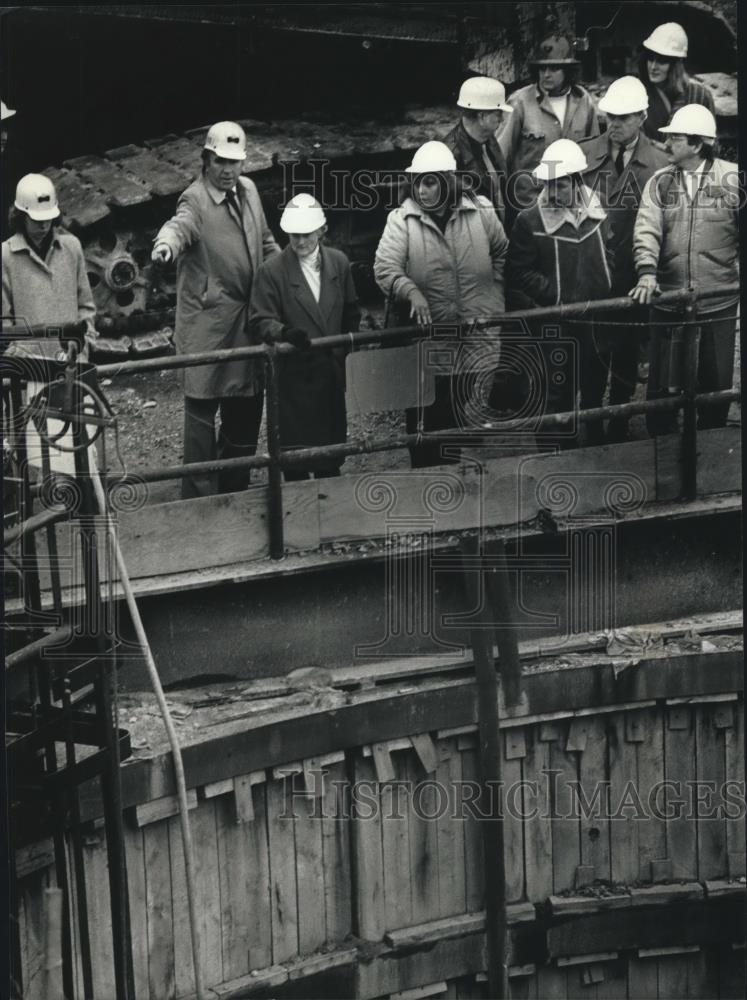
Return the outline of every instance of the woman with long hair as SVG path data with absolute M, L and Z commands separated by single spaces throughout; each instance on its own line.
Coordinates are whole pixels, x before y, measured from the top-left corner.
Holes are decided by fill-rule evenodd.
M 667 125 L 675 111 L 684 106 L 692 104 L 704 105 L 715 116 L 715 109 L 713 97 L 708 87 L 687 74 L 684 61 L 688 52 L 688 38 L 683 28 L 677 22 L 669 22 L 660 25 L 644 40 L 639 61 L 639 76 L 647 89 L 649 100 L 648 114 L 643 128 L 648 137 L 664 143 L 666 137 L 659 130 Z

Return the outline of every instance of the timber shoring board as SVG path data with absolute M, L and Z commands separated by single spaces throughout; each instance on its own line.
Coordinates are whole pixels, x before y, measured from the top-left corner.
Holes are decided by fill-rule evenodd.
M 344 708 L 271 717 L 252 727 L 242 722 L 228 727 L 210 741 L 184 745 L 183 754 L 189 787 L 198 787 L 220 779 L 297 760 L 416 733 L 472 724 L 476 721 L 475 688 L 468 680 L 425 684 L 417 691 L 385 695 L 379 689 L 372 698 L 351 696 Z M 570 670 L 525 675 L 527 707 L 512 712 L 506 723 L 516 724 L 522 716 L 567 711 L 571 705 L 577 710 L 680 696 L 684 697 L 740 691 L 743 683 L 741 650 L 728 650 L 643 661 L 615 677 L 613 667 L 602 663 Z M 160 753 L 152 758 L 127 761 L 122 768 L 123 803 L 125 807 L 176 793 L 168 753 Z M 84 818 L 93 818 L 101 808 L 95 781 L 88 783 L 83 803 Z
M 299 955 L 298 936 L 298 905 L 295 857 L 296 846 L 293 813 L 292 776 L 285 779 L 269 781 L 267 785 L 268 838 L 270 867 L 272 945 L 273 964 L 279 964 Z
M 548 927 L 545 936 L 548 957 L 594 954 L 640 948 L 717 945 L 726 942 L 743 940 L 745 932 L 745 911 L 743 898 L 723 897 L 712 901 L 686 900 L 666 908 L 667 919 L 662 919 L 662 907 L 654 905 L 637 909 L 634 915 L 629 909 L 603 911 L 561 922 Z
M 414 923 L 412 904 L 412 889 L 410 877 L 410 816 L 411 790 L 408 780 L 407 754 L 403 752 L 389 754 L 394 773 L 393 780 L 382 784 L 380 794 L 383 821 L 381 827 L 382 837 L 385 922 L 388 931 L 410 926 Z
M 150 998 L 172 996 L 175 992 L 173 905 L 169 833 L 169 819 L 143 827 L 147 909 L 148 971 Z
M 727 821 L 727 847 L 730 861 L 740 859 L 744 870 L 745 844 L 745 823 L 739 807 L 734 804 L 735 792 L 741 788 L 742 800 L 744 800 L 745 776 L 744 707 L 742 703 L 741 710 L 734 713 L 734 725 L 725 731 L 725 759 L 726 779 L 729 784 L 731 799 L 729 817 Z
M 694 880 L 697 875 L 697 830 L 689 815 L 689 809 L 681 790 L 695 787 L 691 784 L 696 781 L 695 750 L 695 733 L 693 713 L 689 707 L 669 706 L 665 713 L 665 777 L 667 784 L 665 793 L 667 814 L 666 819 L 667 851 L 673 865 L 672 874 L 675 879 Z
M 356 908 L 354 918 L 357 936 L 365 940 L 380 941 L 386 930 L 386 917 L 382 821 L 381 788 L 377 781 L 373 760 L 356 753 L 354 764 L 354 777 L 357 792 L 354 804 L 354 817 L 353 834 L 355 841 L 353 854 L 355 861 Z
M 463 777 L 461 756 L 455 738 L 441 740 L 438 745 L 439 759 L 436 777 L 441 797 L 437 826 L 439 869 L 439 916 L 446 917 L 464 913 L 466 909 L 465 848 L 465 823 L 460 810 L 460 788 Z
M 725 777 L 725 730 L 717 726 L 718 705 L 705 704 L 693 707 L 696 759 L 696 779 L 705 796 L 694 803 L 697 837 L 698 878 L 702 881 L 728 876 L 727 835 L 723 796 Z
M 341 942 L 352 932 L 352 894 L 350 841 L 352 834 L 351 820 L 346 806 L 348 786 L 345 760 L 330 765 L 324 779 L 322 834 L 324 891 L 326 938 L 327 943 L 331 945 Z
M 124 829 L 126 860 L 128 898 L 135 992 L 135 1000 L 149 1000 L 148 967 L 147 906 L 144 840 L 144 831 L 140 829 L 133 829 L 125 825 Z
M 604 717 L 592 717 L 583 720 L 585 724 L 585 743 L 579 754 L 579 812 L 581 864 L 593 867 L 595 879 L 609 880 L 611 876 L 610 857 L 609 793 L 609 787 L 604 784 L 607 774 L 608 748 L 606 727 Z
M 636 824 L 638 828 L 639 878 L 644 882 L 652 878 L 652 862 L 667 858 L 666 835 L 666 825 L 662 814 L 656 807 L 663 808 L 661 797 L 657 792 L 665 778 L 664 736 L 665 712 L 661 707 L 650 707 L 639 712 L 644 740 L 637 745 L 638 763 L 637 777 L 639 794 L 647 809 L 647 817 L 645 821 Z
M 412 914 L 415 923 L 422 923 L 439 918 L 439 879 L 440 869 L 438 851 L 438 831 L 435 819 L 438 807 L 433 780 L 424 777 L 421 766 L 414 753 L 406 752 L 407 777 L 410 794 L 409 839 Z
M 561 453 L 486 460 L 480 477 L 471 464 L 426 470 L 406 470 L 346 476 L 324 481 L 323 489 L 316 480 L 284 484 L 285 546 L 289 553 L 317 550 L 322 542 L 386 538 L 397 520 L 405 519 L 411 532 L 430 534 L 487 526 L 508 529 L 532 521 L 553 495 L 553 485 L 570 479 L 578 495 L 572 512 L 549 507 L 549 514 L 571 527 L 574 518 L 587 519 L 596 512 L 607 519 L 621 517 L 627 510 L 608 507 L 616 482 L 640 500 L 640 511 L 657 499 L 656 465 L 679 446 L 679 437 Z M 149 505 L 138 511 L 118 515 L 122 544 L 133 580 L 143 580 L 265 558 L 269 550 L 266 487 L 256 487 L 240 493 Z M 726 466 L 735 466 L 728 480 L 705 474 L 699 496 L 740 489 L 733 477 L 739 474 L 740 434 L 738 427 L 701 432 L 703 454 L 718 453 Z M 432 508 L 432 498 L 436 488 L 447 491 L 452 501 Z

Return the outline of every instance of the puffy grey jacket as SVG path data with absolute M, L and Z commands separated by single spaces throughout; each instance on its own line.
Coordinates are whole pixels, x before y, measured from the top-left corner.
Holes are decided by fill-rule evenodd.
M 637 275 L 656 274 L 662 291 L 695 286 L 701 289 L 738 282 L 738 214 L 740 195 L 737 164 L 716 159 L 708 165 L 695 199 L 691 200 L 682 171 L 673 165 L 662 168 L 649 179 L 644 189 L 634 229 L 633 247 Z M 721 298 L 704 300 L 699 305 L 699 312 L 714 311 L 739 300 L 736 294 Z

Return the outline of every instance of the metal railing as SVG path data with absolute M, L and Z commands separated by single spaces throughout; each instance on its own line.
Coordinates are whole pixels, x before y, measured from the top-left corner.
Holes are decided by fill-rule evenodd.
M 255 358 L 264 360 L 267 415 L 267 453 L 246 457 L 187 463 L 132 470 L 124 479 L 139 484 L 231 470 L 268 469 L 268 518 L 271 558 L 278 559 L 284 555 L 284 541 L 282 495 L 283 481 L 282 470 L 318 460 L 395 450 L 422 443 L 454 442 L 456 435 L 469 439 L 469 428 L 454 428 L 396 435 L 362 442 L 356 441 L 313 447 L 282 449 L 280 439 L 279 410 L 280 391 L 278 358 L 295 353 L 297 348 L 285 342 L 146 359 L 96 366 L 100 378 L 188 368 L 234 360 Z M 707 319 L 697 320 L 697 301 L 739 295 L 738 283 L 704 290 L 692 288 L 660 293 L 652 305 L 673 308 L 672 326 L 683 326 L 687 334 L 681 394 L 666 398 L 503 420 L 492 429 L 497 434 L 515 430 L 550 431 L 574 419 L 583 424 L 610 418 L 684 410 L 682 499 L 694 499 L 697 481 L 697 408 L 740 400 L 741 392 L 734 389 L 697 394 L 697 330 Z M 629 296 L 512 311 L 474 323 L 448 326 L 453 338 L 518 321 L 535 323 L 548 320 L 594 320 L 609 314 L 642 309 Z M 433 327 L 407 326 L 330 336 L 311 341 L 310 351 L 404 344 L 429 338 Z M 4 340 L 16 334 L 29 336 L 22 328 L 4 329 Z

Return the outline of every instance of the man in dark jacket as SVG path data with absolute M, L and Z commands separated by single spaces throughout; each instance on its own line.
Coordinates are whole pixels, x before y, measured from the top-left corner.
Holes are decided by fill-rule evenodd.
M 606 213 L 596 195 L 582 183 L 582 174 L 588 165 L 580 147 L 569 139 L 559 139 L 547 148 L 533 176 L 546 184 L 536 203 L 519 214 L 513 227 L 508 252 L 507 287 L 512 298 L 510 308 L 535 307 L 609 297 L 611 284 L 604 230 Z M 575 408 L 576 393 L 580 386 L 582 408 L 589 407 L 589 387 L 584 378 L 589 366 L 587 358 L 593 339 L 593 326 L 565 322 L 562 327 L 563 338 L 545 337 L 541 328 L 532 332 L 541 338 L 541 351 L 544 362 L 544 399 L 546 412 L 569 412 Z M 561 428 L 557 443 L 563 446 L 576 444 L 574 427 L 568 423 Z M 586 436 L 590 443 L 596 443 L 594 433 Z
M 613 297 L 626 295 L 637 279 L 633 256 L 633 229 L 645 184 L 655 171 L 667 165 L 667 154 L 650 141 L 643 130 L 648 102 L 646 90 L 641 81 L 632 76 L 625 76 L 612 83 L 598 106 L 607 116 L 607 133 L 580 143 L 589 165 L 582 175 L 585 184 L 597 194 L 608 215 L 607 238 L 611 261 Z M 608 373 L 610 380 L 610 405 L 629 403 L 635 391 L 641 326 L 635 325 L 646 319 L 643 310 L 632 312 L 628 310 L 606 315 L 611 325 L 596 325 L 595 349 L 589 352 L 587 377 L 589 406 L 602 406 Z M 606 438 L 610 443 L 628 440 L 628 418 L 615 418 L 609 422 Z
M 490 200 L 503 223 L 505 223 L 506 183 L 506 165 L 504 157 L 496 139 L 496 132 L 501 128 L 505 114 L 511 114 L 513 109 L 506 103 L 505 88 L 499 81 L 488 77 L 473 77 L 462 84 L 457 102 L 463 113 L 459 122 L 442 140 L 454 154 L 458 171 L 469 176 L 471 193 L 482 195 Z

